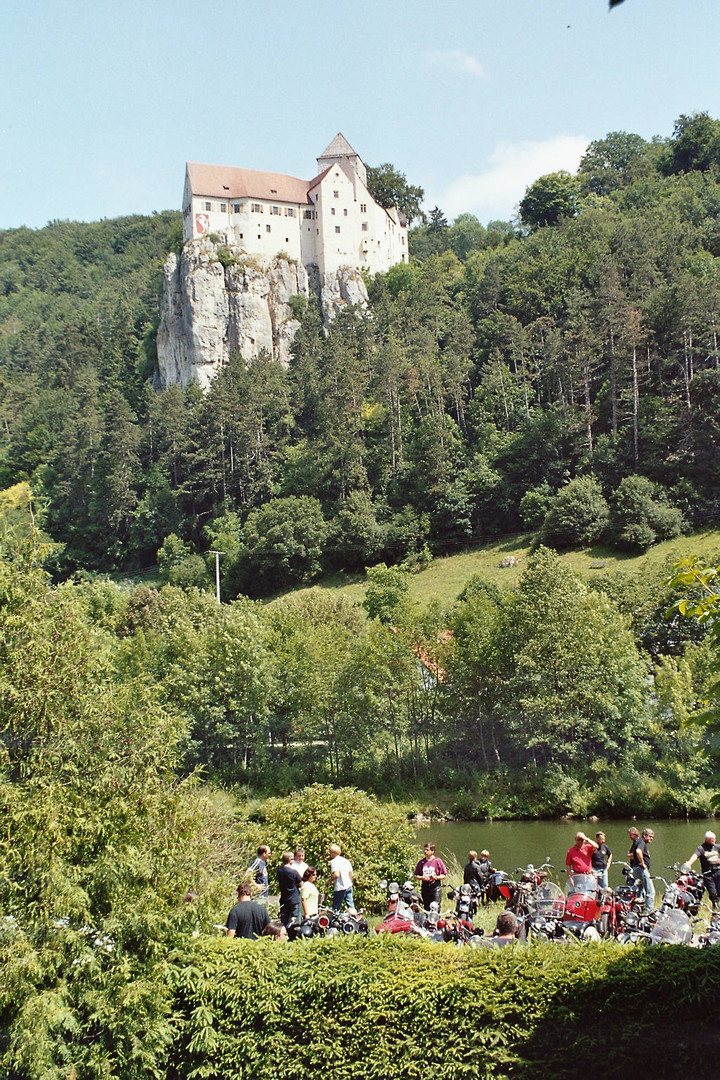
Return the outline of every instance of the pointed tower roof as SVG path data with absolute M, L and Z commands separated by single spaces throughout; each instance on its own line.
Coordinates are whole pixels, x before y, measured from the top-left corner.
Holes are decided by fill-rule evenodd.
M 320 159 L 326 158 L 345 157 L 359 157 L 342 134 L 339 131 L 325 150 L 320 156 Z
M 330 164 L 339 163 L 347 173 L 348 167 L 356 177 L 360 178 L 363 184 L 367 186 L 367 174 L 365 164 L 357 153 L 350 145 L 340 131 L 334 138 L 324 152 L 317 159 L 319 171 L 324 171 Z

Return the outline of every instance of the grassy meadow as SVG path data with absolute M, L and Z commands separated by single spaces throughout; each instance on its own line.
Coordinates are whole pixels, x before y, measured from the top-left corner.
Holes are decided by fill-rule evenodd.
M 538 540 L 537 533 L 527 532 L 469 549 L 457 554 L 433 559 L 428 567 L 412 576 L 410 594 L 415 601 L 425 604 L 435 602 L 446 608 L 455 601 L 469 578 L 477 574 L 503 588 L 516 585 Z M 670 572 L 674 561 L 694 554 L 711 561 L 720 558 L 720 528 L 703 530 L 690 535 L 658 543 L 643 554 L 626 554 L 600 545 L 563 553 L 561 557 L 578 573 L 589 578 L 598 573 L 607 574 L 616 570 L 630 574 L 645 572 L 653 576 L 665 568 Z M 319 579 L 313 586 L 341 592 L 358 604 L 364 599 L 366 585 L 364 575 L 333 574 Z M 515 559 L 515 565 L 500 566 L 509 556 Z

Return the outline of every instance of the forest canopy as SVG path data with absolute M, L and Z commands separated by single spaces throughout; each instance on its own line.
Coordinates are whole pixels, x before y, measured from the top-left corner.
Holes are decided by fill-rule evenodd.
M 55 222 L 41 230 L 16 229 L 0 235 L 0 490 L 29 483 L 35 521 L 54 542 L 54 572 L 129 570 L 159 565 L 166 581 L 210 587 L 207 551 L 224 550 L 222 596 L 263 595 L 327 572 L 423 558 L 531 527 L 544 529 L 547 541 L 559 546 L 586 543 L 588 535 L 633 551 L 716 518 L 720 507 L 720 352 L 718 338 L 720 231 L 720 121 L 701 113 L 679 117 L 668 140 L 614 131 L 590 144 L 576 175 L 556 173 L 536 179 L 520 204 L 520 222 L 483 224 L 467 213 L 449 223 L 439 207 L 411 231 L 412 260 L 370 280 L 368 309 L 347 308 L 325 331 L 316 304 L 306 303 L 287 368 L 264 353 L 247 364 L 235 355 L 204 394 L 195 386 L 154 390 L 155 343 L 164 256 L 181 245 L 180 215 L 167 213 L 88 224 Z M 422 193 L 390 165 L 370 171 L 394 199 L 400 189 L 417 200 Z

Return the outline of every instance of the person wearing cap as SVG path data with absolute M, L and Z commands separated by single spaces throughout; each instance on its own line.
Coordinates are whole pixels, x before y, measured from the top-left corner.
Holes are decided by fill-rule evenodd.
M 698 847 L 687 863 L 688 867 L 692 867 L 693 863 L 699 859 L 705 885 L 714 910 L 718 910 L 720 894 L 720 846 L 716 841 L 716 835 L 711 829 L 705 833 L 704 841 Z
M 570 878 L 576 874 L 592 874 L 592 855 L 598 848 L 598 844 L 579 830 L 575 836 L 574 844 L 568 851 L 566 857 L 566 869 Z

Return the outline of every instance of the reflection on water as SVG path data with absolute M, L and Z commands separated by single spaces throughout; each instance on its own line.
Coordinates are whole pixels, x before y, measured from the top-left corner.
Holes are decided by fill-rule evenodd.
M 574 820 L 566 822 L 533 821 L 477 823 L 471 822 L 439 822 L 416 830 L 419 847 L 428 841 L 435 842 L 440 857 L 454 856 L 461 866 L 466 862 L 468 850 L 489 848 L 493 865 L 512 874 L 516 868 L 531 862 L 539 866 L 548 856 L 556 868 L 555 879 L 563 882 L 565 858 L 578 830 L 593 838 L 598 830 L 604 831 L 616 862 L 626 861 L 629 843 L 627 829 L 634 824 L 641 832 L 646 826 L 655 830 L 655 839 L 650 847 L 652 874 L 670 878 L 664 866 L 688 859 L 703 839 L 707 828 L 715 829 L 713 822 L 703 820 L 685 821 L 650 820 L 597 822 Z M 621 870 L 613 867 L 610 872 L 610 884 L 614 886 L 622 882 Z

